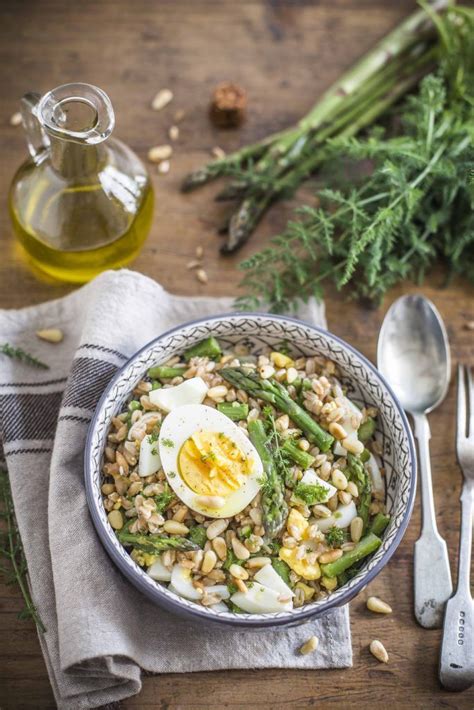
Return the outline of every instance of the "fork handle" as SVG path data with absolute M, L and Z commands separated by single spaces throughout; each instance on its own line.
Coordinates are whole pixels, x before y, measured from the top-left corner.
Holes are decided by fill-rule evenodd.
M 472 526 L 474 487 L 474 480 L 465 480 L 461 495 L 461 529 L 459 545 L 458 584 L 456 594 L 447 602 L 443 631 L 439 673 L 442 685 L 449 690 L 459 691 L 469 688 L 474 682 L 474 608 L 470 590 L 470 571 L 472 540 Z
M 446 543 L 439 534 L 436 523 L 433 494 L 430 459 L 429 442 L 431 434 L 427 417 L 423 414 L 413 414 L 415 433 L 418 443 L 422 513 L 422 530 L 420 538 L 415 542 L 414 557 L 414 613 L 419 624 L 425 628 L 441 628 L 443 621 L 443 615 L 446 602 L 452 594 L 452 587 L 448 553 Z

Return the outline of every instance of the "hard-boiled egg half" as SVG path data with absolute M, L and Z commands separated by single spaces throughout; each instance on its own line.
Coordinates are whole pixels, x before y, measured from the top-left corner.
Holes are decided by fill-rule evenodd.
M 162 467 L 175 494 L 192 510 L 208 517 L 219 518 L 232 516 L 243 510 L 258 493 L 263 473 L 263 467 L 259 455 L 243 431 L 226 416 L 215 409 L 201 404 L 186 404 L 172 409 L 163 420 L 159 436 L 159 453 Z

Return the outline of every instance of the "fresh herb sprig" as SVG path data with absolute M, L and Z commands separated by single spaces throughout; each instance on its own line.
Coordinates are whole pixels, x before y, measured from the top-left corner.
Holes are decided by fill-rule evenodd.
M 8 343 L 0 344 L 0 353 L 34 367 L 42 369 L 49 369 L 49 365 L 46 364 L 22 349 L 23 348 L 15 347 Z
M 6 470 L 0 468 L 0 518 L 4 521 L 0 533 L 0 555 L 2 562 L 0 569 L 4 576 L 6 584 L 18 584 L 24 603 L 24 608 L 18 615 L 20 619 L 32 619 L 40 632 L 44 633 L 46 629 L 32 600 L 27 579 L 28 574 L 26 560 L 15 516 L 8 474 Z
M 273 311 L 285 311 L 294 306 L 299 298 L 321 297 L 325 283 L 332 282 L 352 297 L 367 298 L 378 305 L 389 288 L 407 277 L 420 281 L 439 258 L 445 261 L 451 274 L 461 274 L 474 282 L 474 190 L 470 177 L 474 168 L 474 10 L 454 7 L 441 18 L 434 16 L 439 30 L 441 54 L 439 71 L 424 78 L 417 94 L 407 98 L 397 112 L 397 120 L 402 129 L 401 134 L 388 137 L 379 126 L 365 139 L 347 137 L 327 142 L 327 160 L 334 162 L 348 159 L 372 161 L 374 168 L 367 180 L 349 190 L 325 189 L 318 194 L 319 205 L 299 208 L 299 219 L 289 223 L 284 233 L 274 238 L 269 247 L 246 260 L 240 266 L 247 272 L 242 283 L 248 294 L 238 301 L 238 307 L 247 309 L 269 305 Z

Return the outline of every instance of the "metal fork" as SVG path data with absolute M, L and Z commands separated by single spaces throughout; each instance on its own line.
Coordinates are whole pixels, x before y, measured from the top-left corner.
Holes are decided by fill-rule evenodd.
M 459 691 L 469 688 L 474 682 L 474 605 L 470 589 L 470 572 L 472 540 L 472 523 L 474 500 L 474 388 L 470 368 L 459 365 L 457 376 L 457 423 L 456 446 L 457 459 L 462 470 L 464 478 L 461 495 L 461 527 L 459 545 L 459 557 L 457 589 L 446 605 L 443 632 L 439 674 L 442 685 L 450 690 Z

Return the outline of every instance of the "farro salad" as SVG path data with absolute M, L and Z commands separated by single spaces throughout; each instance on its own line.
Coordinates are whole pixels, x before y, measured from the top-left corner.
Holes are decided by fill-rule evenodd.
M 326 597 L 355 574 L 365 558 L 381 545 L 381 536 L 390 519 L 384 508 L 385 489 L 375 432 L 377 411 L 372 407 L 359 409 L 347 396 L 334 362 L 318 357 L 291 357 L 286 346 L 254 357 L 242 345 L 226 352 L 212 336 L 162 365 L 153 366 L 132 392 L 122 412 L 112 420 L 103 467 L 103 502 L 112 528 L 135 562 L 157 583 L 165 584 L 174 594 L 216 610 L 253 613 L 286 611 Z

